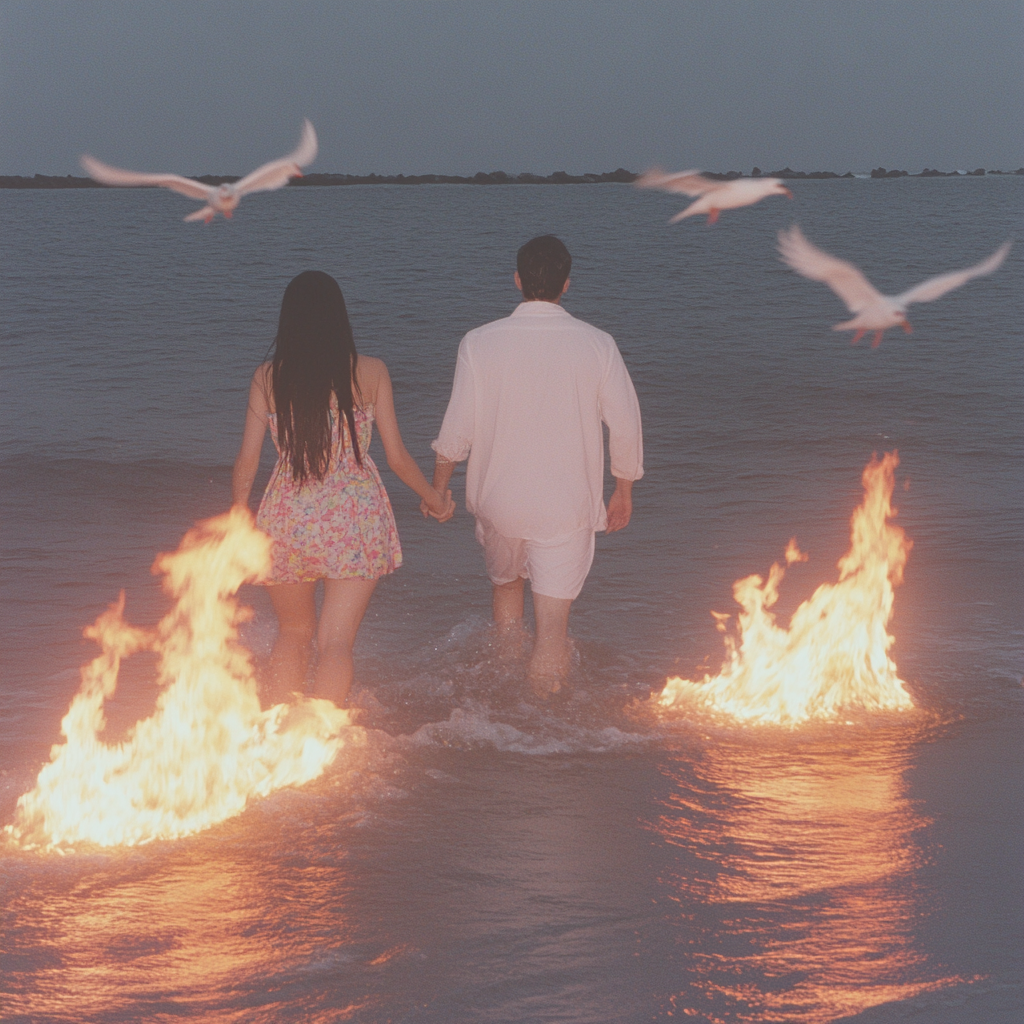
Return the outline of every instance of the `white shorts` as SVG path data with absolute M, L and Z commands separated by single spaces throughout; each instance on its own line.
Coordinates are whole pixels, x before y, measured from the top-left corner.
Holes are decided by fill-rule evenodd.
M 489 577 L 495 585 L 508 584 L 519 578 L 529 579 L 534 593 L 553 598 L 574 600 L 580 593 L 593 561 L 595 549 L 595 534 L 593 530 L 583 530 L 549 541 L 534 541 L 505 537 L 477 518 L 475 536 L 484 548 L 486 568 Z

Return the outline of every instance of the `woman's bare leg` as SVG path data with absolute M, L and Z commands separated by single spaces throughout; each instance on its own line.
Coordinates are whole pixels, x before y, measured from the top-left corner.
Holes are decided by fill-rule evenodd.
M 310 647 L 316 629 L 315 582 L 270 585 L 267 589 L 277 616 L 279 629 L 270 658 L 269 673 L 270 678 L 269 697 L 271 705 L 287 701 L 293 692 L 302 690 L 304 684 L 310 655 Z
M 324 600 L 317 632 L 318 659 L 315 674 L 315 691 L 317 696 L 329 699 L 340 706 L 344 705 L 353 682 L 353 665 L 352 652 L 358 629 L 378 581 L 363 578 L 338 580 L 326 579 Z

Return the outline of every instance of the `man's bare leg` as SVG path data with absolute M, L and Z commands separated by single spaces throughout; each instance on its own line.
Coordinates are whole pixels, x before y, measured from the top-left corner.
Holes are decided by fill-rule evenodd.
M 524 579 L 520 577 L 510 583 L 498 585 L 493 583 L 493 613 L 495 622 L 498 627 L 504 629 L 521 624 L 524 612 Z
M 495 623 L 495 652 L 500 660 L 508 662 L 520 661 L 529 646 L 529 635 L 523 626 L 524 602 L 524 579 L 520 578 L 510 583 L 502 585 L 493 585 L 493 611 Z
M 545 694 L 558 692 L 568 675 L 570 658 L 567 636 L 568 621 L 572 600 L 555 598 L 535 593 L 533 598 L 536 627 L 535 645 L 528 669 L 528 676 L 535 692 Z

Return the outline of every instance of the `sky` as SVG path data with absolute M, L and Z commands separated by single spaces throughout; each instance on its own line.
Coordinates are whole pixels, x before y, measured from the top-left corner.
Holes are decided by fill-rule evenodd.
M 314 121 L 322 146 L 312 171 L 343 173 L 601 172 L 619 168 L 781 169 L 859 171 L 873 169 L 1015 169 L 1024 165 L 1024 0 L 698 0 L 603 2 L 528 0 L 329 2 L 325 0 L 0 0 L 0 174 L 82 174 L 77 161 L 83 151 L 125 168 L 190 174 L 241 174 L 295 146 L 303 116 Z

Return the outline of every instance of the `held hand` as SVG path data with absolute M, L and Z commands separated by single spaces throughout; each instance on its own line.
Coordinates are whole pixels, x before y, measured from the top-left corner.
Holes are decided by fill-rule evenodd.
M 451 490 L 446 490 L 443 498 L 435 491 L 437 495 L 437 501 L 429 504 L 426 499 L 421 500 L 421 511 L 425 517 L 430 516 L 442 523 L 447 521 L 453 517 L 456 507 Z
M 607 533 L 615 532 L 626 527 L 630 521 L 632 509 L 631 492 L 618 486 L 609 500 L 607 508 Z
M 456 508 L 456 504 L 452 496 L 451 490 L 444 491 L 443 509 L 440 514 L 431 513 L 439 522 L 444 523 L 451 519 L 454 515 Z

